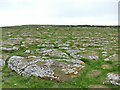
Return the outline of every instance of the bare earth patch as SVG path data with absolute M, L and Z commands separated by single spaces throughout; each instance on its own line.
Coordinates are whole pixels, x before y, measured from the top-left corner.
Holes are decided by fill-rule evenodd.
M 89 74 L 88 76 L 91 77 L 96 77 L 100 75 L 102 73 L 100 71 L 96 70 L 92 70 Z

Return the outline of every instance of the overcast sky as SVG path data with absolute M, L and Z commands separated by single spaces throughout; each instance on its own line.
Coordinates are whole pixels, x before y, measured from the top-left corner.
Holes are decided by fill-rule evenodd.
M 84 24 L 97 25 L 117 25 L 118 23 L 118 1 L 120 0 L 0 0 L 0 26 L 9 26 L 14 25 L 33 24 L 70 24 L 79 25 Z

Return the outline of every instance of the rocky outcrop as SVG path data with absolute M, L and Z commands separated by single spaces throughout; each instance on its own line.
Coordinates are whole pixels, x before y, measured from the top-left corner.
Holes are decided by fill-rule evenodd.
M 30 76 L 34 76 L 42 78 L 48 78 L 46 79 L 61 81 L 61 78 L 59 77 L 62 71 L 63 74 L 69 77 L 73 78 L 73 75 L 76 76 L 78 75 L 80 71 L 84 66 L 84 62 L 83 62 L 79 60 L 68 60 L 64 59 L 60 61 L 56 60 L 50 60 L 52 59 L 46 60 L 44 60 L 39 57 L 33 56 L 25 57 L 17 56 L 14 56 L 10 57 L 10 58 L 8 62 L 8 67 L 15 71 L 19 74 L 23 76 L 29 77 Z M 55 72 L 56 68 L 58 69 L 59 74 Z

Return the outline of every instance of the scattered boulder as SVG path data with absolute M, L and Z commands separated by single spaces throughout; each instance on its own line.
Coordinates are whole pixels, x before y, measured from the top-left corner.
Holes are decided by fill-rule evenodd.
M 106 79 L 107 80 L 103 83 L 107 84 L 111 84 L 120 86 L 120 75 L 119 74 L 109 73 L 108 72 Z

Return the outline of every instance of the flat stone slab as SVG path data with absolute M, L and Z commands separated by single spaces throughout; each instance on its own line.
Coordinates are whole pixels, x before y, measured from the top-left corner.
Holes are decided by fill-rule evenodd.
M 46 49 L 45 48 L 41 49 L 35 50 L 38 51 L 36 52 L 44 56 L 48 56 L 62 58 L 69 58 L 69 56 L 65 53 L 59 50 L 55 49 Z
M 34 76 L 46 79 L 58 81 L 66 81 L 72 79 L 70 78 L 74 78 L 78 76 L 80 71 L 84 66 L 84 62 L 79 60 L 68 60 L 64 59 L 58 60 L 52 60 L 50 59 L 46 60 L 39 58 L 41 57 L 31 56 L 26 57 L 16 56 L 12 56 L 8 61 L 8 67 L 15 71 L 16 72 L 20 75 L 27 77 Z
M 12 47 L 2 47 L 1 46 L 0 51 L 2 51 L 10 52 L 18 50 L 18 47 L 14 46 Z

